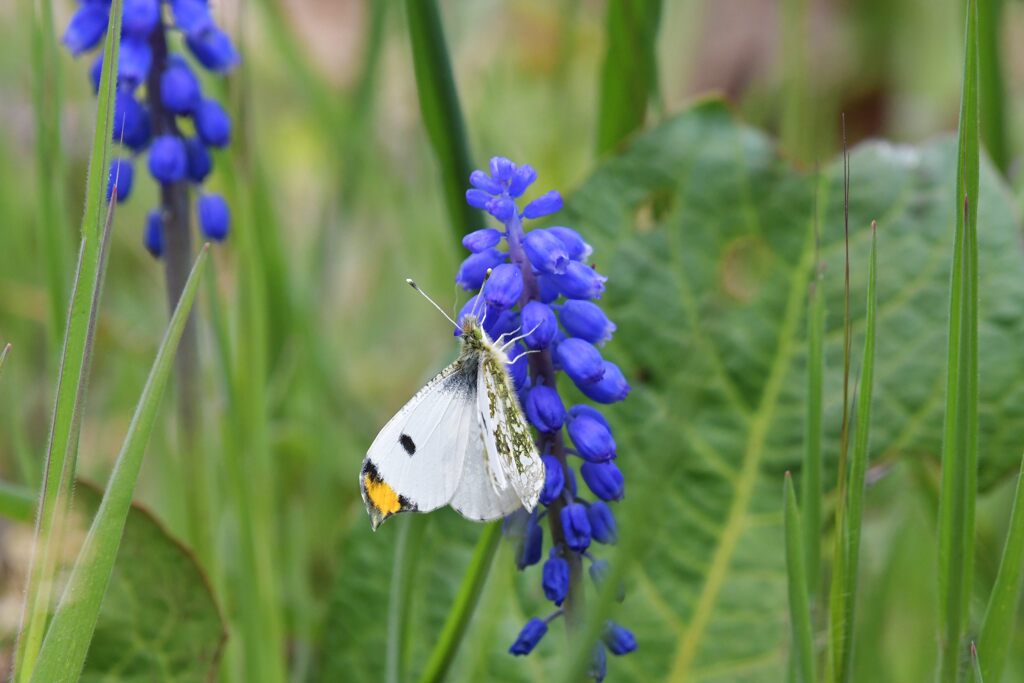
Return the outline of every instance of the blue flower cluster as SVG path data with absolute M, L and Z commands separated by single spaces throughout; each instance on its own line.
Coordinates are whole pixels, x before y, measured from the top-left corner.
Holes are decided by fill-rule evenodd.
M 134 180 L 134 157 L 148 150 L 148 170 L 163 188 L 189 182 L 200 185 L 213 170 L 209 148 L 227 146 L 231 136 L 231 119 L 218 101 L 204 96 L 197 75 L 186 56 L 169 51 L 169 33 L 179 34 L 195 61 L 210 72 L 225 73 L 237 63 L 239 57 L 229 37 L 215 23 L 205 0 L 123 0 L 123 4 L 113 137 L 129 154 L 113 158 L 106 197 L 110 200 L 116 181 L 118 202 L 129 198 Z M 97 47 L 107 33 L 111 7 L 111 0 L 82 0 L 63 37 L 64 44 L 75 57 Z M 199 197 L 197 208 L 200 228 L 208 238 L 219 241 L 228 235 L 231 212 L 221 196 L 207 192 Z M 166 191 L 161 208 L 150 211 L 144 233 L 144 245 L 157 258 L 163 253 L 165 213 L 170 210 Z M 100 52 L 89 71 L 94 91 L 98 91 L 104 53 Z
M 599 347 L 611 339 L 616 327 L 595 302 L 604 292 L 606 278 L 585 262 L 592 249 L 572 228 L 558 226 L 524 231 L 523 220 L 547 217 L 563 208 L 560 193 L 550 190 L 519 209 L 517 201 L 537 178 L 534 168 L 498 157 L 491 159 L 489 173 L 479 170 L 471 173 L 467 204 L 487 212 L 505 226 L 503 230 L 484 228 L 467 235 L 462 243 L 471 253 L 462 263 L 455 281 L 466 290 L 480 290 L 464 306 L 459 317 L 484 308 L 484 329 L 493 340 L 520 330 L 524 337 L 510 350 L 510 368 L 524 412 L 538 434 L 537 446 L 545 465 L 546 481 L 539 498 L 544 507 L 506 519 L 506 532 L 520 537 L 516 561 L 520 569 L 542 561 L 544 538 L 541 522 L 547 517 L 552 543 L 542 569 L 543 592 L 556 608 L 548 617 L 530 619 L 509 652 L 525 656 L 538 645 L 552 620 L 562 615 L 572 601 L 572 592 L 584 590 L 579 577 L 585 560 L 592 580 L 600 584 L 607 572 L 607 562 L 593 557 L 589 550 L 592 542 L 607 544 L 616 542 L 616 520 L 608 504 L 624 496 L 624 477 L 615 463 L 617 451 L 611 427 L 599 410 L 585 403 L 566 408 L 557 388 L 557 374 L 562 371 L 588 399 L 603 405 L 623 400 L 631 389 L 619 367 L 602 357 Z M 619 656 L 637 648 L 632 633 L 611 622 L 596 650 L 591 673 L 598 681 L 605 677 L 606 649 Z M 582 494 L 577 486 L 576 469 L 593 496 Z

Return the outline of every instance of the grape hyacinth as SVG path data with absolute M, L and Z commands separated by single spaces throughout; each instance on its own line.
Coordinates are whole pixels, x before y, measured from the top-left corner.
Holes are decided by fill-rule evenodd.
M 200 186 L 213 169 L 209 148 L 227 146 L 231 135 L 231 121 L 221 104 L 203 94 L 194 64 L 219 74 L 228 72 L 238 61 L 238 55 L 228 36 L 215 24 L 205 0 L 124 0 L 114 108 L 113 141 L 123 147 L 126 153 L 112 160 L 107 195 L 110 200 L 116 178 L 118 203 L 129 198 L 134 180 L 134 158 L 148 151 L 147 165 L 150 175 L 161 185 L 161 206 L 158 212 L 148 214 L 143 233 L 143 243 L 153 256 L 159 258 L 167 245 L 181 245 L 187 254 L 189 241 L 189 183 Z M 111 0 L 82 0 L 63 37 L 63 43 L 75 57 L 101 45 L 108 28 Z M 198 202 L 199 227 L 206 238 L 221 242 L 228 234 L 230 215 L 224 199 L 213 193 L 202 193 Z M 103 58 L 101 49 L 89 72 L 94 91 L 98 91 Z M 170 50 L 171 40 L 178 35 L 194 59 Z
M 599 347 L 611 339 L 616 327 L 592 300 L 600 300 L 607 279 L 586 262 L 592 249 L 574 229 L 562 226 L 524 230 L 523 221 L 551 216 L 562 208 L 562 197 L 556 190 L 541 195 L 520 209 L 516 202 L 537 178 L 534 169 L 497 156 L 490 161 L 489 173 L 478 169 L 471 174 L 467 203 L 492 215 L 505 229 L 483 228 L 467 235 L 462 243 L 471 253 L 462 263 L 455 281 L 466 290 L 480 290 L 464 307 L 459 318 L 477 309 L 478 298 L 483 297 L 485 330 L 492 339 L 519 330 L 526 336 L 510 351 L 510 369 L 524 413 L 537 432 L 536 443 L 545 465 L 546 479 L 538 508 L 528 514 L 522 511 L 506 519 L 506 534 L 518 536 L 517 564 L 520 569 L 539 563 L 544 555 L 542 521 L 546 520 L 552 544 L 542 567 L 542 586 L 545 597 L 557 607 L 547 618 L 530 618 L 509 651 L 516 655 L 530 654 L 547 632 L 549 623 L 562 615 L 571 623 L 579 619 L 586 561 L 591 579 L 598 584 L 607 573 L 607 563 L 591 555 L 591 543 L 608 544 L 616 542 L 617 527 L 610 503 L 624 497 L 624 478 L 615 463 L 618 453 L 610 425 L 600 411 L 587 403 L 566 407 L 557 388 L 557 373 L 564 373 L 586 397 L 602 405 L 623 400 L 631 389 L 619 367 L 602 357 Z M 605 676 L 606 650 L 620 656 L 636 649 L 636 640 L 626 628 L 610 623 L 595 650 L 590 675 L 600 681 Z M 577 469 L 591 494 L 577 487 Z

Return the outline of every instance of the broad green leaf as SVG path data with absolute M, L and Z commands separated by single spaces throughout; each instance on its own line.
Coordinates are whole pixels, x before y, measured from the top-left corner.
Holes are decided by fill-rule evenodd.
M 144 507 L 133 504 L 129 512 L 117 557 L 81 678 L 83 682 L 113 681 L 147 683 L 151 681 L 207 681 L 215 669 L 227 635 L 226 626 L 208 581 L 191 551 L 178 540 Z M 76 490 L 76 507 L 87 524 L 99 508 L 102 493 L 96 486 L 80 483 Z

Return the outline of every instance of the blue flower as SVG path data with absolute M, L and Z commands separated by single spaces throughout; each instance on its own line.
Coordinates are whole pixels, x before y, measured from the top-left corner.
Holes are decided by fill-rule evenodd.
M 189 180 L 195 183 L 202 183 L 211 171 L 212 167 L 212 159 L 208 150 L 199 138 L 192 137 L 185 140 L 186 153 L 187 157 L 187 173 Z
M 205 33 L 216 28 L 206 3 L 199 0 L 171 0 L 171 5 L 176 27 L 188 36 L 201 36 Z
M 539 271 L 552 274 L 563 274 L 570 259 L 564 243 L 554 234 L 545 230 L 533 230 L 526 234 L 523 243 L 524 250 L 532 265 Z
M 153 58 L 152 49 L 147 39 L 130 36 L 124 36 L 121 41 L 119 52 L 118 77 L 118 85 L 132 91 L 144 82 L 150 70 Z
M 122 29 L 127 34 L 144 38 L 150 35 L 160 19 L 160 6 L 158 0 L 124 0 L 122 14 Z
M 580 466 L 580 473 L 586 483 L 593 493 L 603 500 L 608 501 L 620 500 L 624 494 L 624 477 L 613 461 L 599 463 L 585 462 Z
M 607 670 L 607 657 L 604 647 L 600 644 L 595 646 L 593 657 L 587 674 L 597 683 L 601 683 L 605 678 Z
M 590 503 L 587 509 L 588 517 L 590 522 L 592 539 L 604 544 L 614 544 L 617 539 L 617 523 L 611 510 L 607 504 L 600 500 Z
M 148 167 L 151 174 L 156 180 L 164 184 L 172 183 L 184 179 L 187 169 L 187 155 L 184 144 L 181 138 L 175 135 L 163 135 L 155 138 L 150 148 Z
M 532 513 L 528 517 L 522 539 L 517 551 L 517 565 L 520 570 L 538 563 L 541 558 L 543 547 L 543 530 L 538 522 L 536 513 Z
M 548 631 L 548 625 L 546 621 L 538 618 L 531 618 L 522 629 L 517 639 L 510 648 L 509 652 L 514 655 L 526 655 L 530 653 Z
M 504 263 L 494 267 L 483 286 L 483 294 L 487 304 L 501 310 L 509 308 L 517 303 L 523 291 L 524 283 L 522 272 L 517 266 L 509 263 Z
M 624 400 L 629 393 L 631 388 L 618 366 L 609 361 L 604 361 L 603 366 L 604 371 L 601 379 L 594 383 L 581 385 L 577 384 L 581 391 L 589 398 L 600 403 L 608 404 Z
M 554 313 L 549 306 L 539 301 L 529 301 L 523 306 L 521 316 L 521 324 L 526 345 L 533 350 L 547 348 L 558 332 L 558 325 Z
M 548 433 L 559 432 L 565 420 L 566 413 L 563 403 L 556 390 L 541 383 L 529 389 L 525 403 L 524 409 L 531 424 L 541 432 Z
M 591 255 L 592 249 L 590 245 L 584 241 L 579 233 L 571 228 L 563 226 L 554 226 L 547 229 L 547 231 L 557 236 L 563 243 L 571 260 L 583 261 Z
M 208 69 L 215 72 L 225 72 L 231 69 L 240 59 L 229 37 L 224 32 L 217 28 L 213 28 L 196 35 L 189 34 L 186 38 L 186 44 L 199 62 Z
M 562 198 L 559 192 L 555 191 L 550 191 L 535 199 L 526 206 L 523 211 L 523 217 L 530 219 L 538 218 L 555 213 L 561 209 L 563 204 Z
M 144 106 L 138 102 L 130 92 L 124 91 L 118 91 L 115 96 L 114 119 L 112 134 L 112 139 L 116 142 L 121 142 L 134 151 L 139 151 L 149 144 L 151 131 L 150 115 Z
M 561 366 L 577 386 L 582 386 L 600 381 L 603 377 L 605 372 L 604 362 L 598 350 L 587 341 L 576 338 L 570 338 L 562 341 L 557 346 L 555 354 Z
M 465 248 L 474 253 L 477 253 L 494 247 L 498 245 L 501 239 L 501 233 L 497 230 L 490 228 L 485 228 L 470 233 L 463 238 L 462 243 Z
M 549 505 L 561 495 L 565 484 L 565 476 L 561 463 L 553 456 L 546 454 L 541 457 L 545 468 L 545 483 L 539 497 L 540 504 Z
M 97 46 L 105 34 L 109 23 L 109 8 L 101 4 L 86 2 L 74 13 L 62 40 L 72 55 L 76 56 Z
M 542 585 L 546 598 L 551 601 L 557 606 L 561 605 L 565 599 L 569 588 L 570 567 L 568 561 L 560 555 L 556 548 L 551 548 L 549 559 L 545 562 L 542 573 Z
M 472 290 L 479 289 L 483 283 L 488 271 L 505 262 L 506 254 L 495 249 L 491 248 L 472 254 L 463 261 L 456 278 L 457 284 L 465 290 Z
M 164 107 L 175 114 L 188 114 L 194 111 L 200 103 L 201 97 L 200 85 L 195 75 L 184 60 L 179 57 L 175 56 L 161 76 L 160 95 Z
M 217 101 L 210 99 L 203 99 L 196 108 L 194 115 L 197 133 L 204 143 L 210 146 L 219 147 L 225 146 L 229 143 L 231 134 L 231 121 L 226 111 Z
M 160 209 L 153 209 L 148 213 L 144 233 L 144 246 L 154 258 L 159 258 L 162 254 L 164 250 L 164 246 L 163 223 Z
M 116 158 L 112 160 L 109 172 L 106 196 L 108 203 L 111 199 L 115 185 L 117 189 L 117 196 L 116 201 L 119 203 L 124 201 L 129 197 L 133 185 L 134 167 L 130 159 Z
M 579 414 L 569 420 L 567 428 L 569 435 L 581 458 L 589 462 L 604 462 L 610 460 L 616 456 L 616 444 L 612 434 L 606 423 L 586 414 Z
M 216 241 L 221 241 L 226 238 L 230 227 L 230 210 L 224 198 L 216 194 L 207 194 L 200 197 L 197 204 L 200 226 L 201 230 L 207 237 Z
M 585 506 L 580 503 L 572 503 L 562 508 L 560 517 L 566 544 L 571 549 L 578 552 L 586 550 L 590 543 L 591 535 L 591 529 Z
M 607 279 L 592 268 L 578 261 L 570 261 L 566 267 L 564 273 L 553 275 L 553 279 L 562 295 L 569 299 L 600 299 L 604 289 L 604 284 Z
M 571 299 L 562 304 L 559 310 L 559 319 L 568 334 L 585 340 L 594 344 L 602 344 L 611 339 L 617 325 L 609 320 L 600 307 L 590 301 Z
M 619 656 L 627 654 L 637 649 L 637 642 L 632 632 L 625 628 L 613 622 L 609 621 L 602 639 L 609 650 L 615 655 Z

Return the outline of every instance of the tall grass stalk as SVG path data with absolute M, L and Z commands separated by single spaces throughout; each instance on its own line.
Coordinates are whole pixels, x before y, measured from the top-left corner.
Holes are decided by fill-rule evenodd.
M 799 674 L 797 680 L 803 683 L 816 683 L 815 666 L 815 657 L 808 585 L 802 527 L 791 475 L 787 471 L 784 478 L 784 524 L 790 617 L 792 633 L 792 659 Z
M 1002 33 L 1005 0 L 987 0 L 977 5 L 978 52 L 980 119 L 981 136 L 986 150 L 993 162 L 1004 174 L 1008 172 L 1012 159 L 1012 150 L 1009 131 L 1006 120 L 1006 88 L 1002 55 Z
M 62 543 L 67 512 L 69 508 L 76 465 L 81 408 L 83 404 L 102 283 L 104 246 L 103 229 L 110 221 L 104 221 L 115 86 L 114 66 L 118 63 L 121 16 L 121 0 L 113 0 L 110 13 L 110 25 L 104 48 L 104 66 L 101 76 L 95 126 L 86 187 L 85 208 L 81 226 L 81 244 L 66 325 L 52 421 L 39 498 L 33 549 L 15 659 L 13 680 L 20 683 L 31 678 L 42 642 L 57 568 L 57 559 Z
M 806 575 L 809 594 L 813 603 L 818 593 L 821 571 L 821 502 L 823 494 L 822 471 L 823 385 L 824 363 L 823 343 L 825 319 L 824 294 L 821 290 L 822 280 L 820 266 L 816 259 L 814 279 L 809 286 L 807 373 L 807 413 L 805 429 L 805 446 L 801 480 L 802 520 L 804 532 L 803 548 L 806 556 Z
M 942 449 L 942 470 L 939 509 L 939 547 L 940 651 L 939 680 L 943 683 L 955 683 L 958 678 L 961 659 L 966 652 L 963 640 L 969 613 L 974 555 L 974 529 L 977 488 L 978 376 L 978 304 L 977 227 L 979 180 L 979 120 L 977 3 L 971 0 L 967 3 L 964 69 L 959 128 L 956 193 L 956 228 L 951 279 L 945 418 Z

